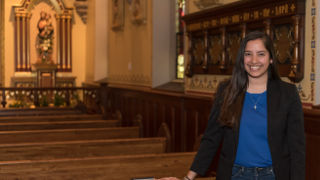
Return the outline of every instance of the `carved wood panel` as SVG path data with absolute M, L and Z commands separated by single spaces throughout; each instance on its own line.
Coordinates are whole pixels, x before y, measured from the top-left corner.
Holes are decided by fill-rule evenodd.
M 252 31 L 262 31 L 269 35 L 274 41 L 277 57 L 279 61 L 279 70 L 281 76 L 289 77 L 293 82 L 298 82 L 302 80 L 304 75 L 304 32 L 305 0 L 266 0 L 262 1 L 250 0 L 245 0 L 187 15 L 184 18 L 187 28 L 187 33 L 189 40 L 189 56 L 186 69 L 186 75 L 190 77 L 194 74 L 205 74 L 228 75 L 232 74 L 232 70 L 242 38 L 248 33 Z
M 163 122 L 167 124 L 169 128 L 171 136 L 171 145 L 172 149 L 170 151 L 176 152 L 187 151 L 194 151 L 193 147 L 198 136 L 203 133 L 206 126 L 210 111 L 212 100 L 211 98 L 190 97 L 181 93 L 169 93 L 163 92 L 143 91 L 118 88 L 108 88 L 108 97 L 110 97 L 111 103 L 112 111 L 120 110 L 123 118 L 122 123 L 123 126 L 129 126 L 133 125 L 133 121 L 137 114 L 142 115 L 143 133 L 143 137 L 153 137 L 157 136 L 158 130 Z

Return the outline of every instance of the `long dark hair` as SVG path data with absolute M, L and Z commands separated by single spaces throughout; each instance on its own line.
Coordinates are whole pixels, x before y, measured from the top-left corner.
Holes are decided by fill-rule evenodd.
M 245 93 L 248 86 L 248 75 L 245 69 L 244 64 L 244 54 L 246 46 L 248 41 L 259 39 L 263 41 L 265 48 L 268 50 L 270 58 L 272 61 L 268 68 L 268 80 L 276 80 L 280 79 L 277 68 L 277 61 L 272 40 L 269 36 L 262 32 L 255 31 L 247 34 L 245 38 L 241 42 L 231 78 L 228 81 L 225 89 L 222 94 L 223 97 L 221 109 L 219 116 L 219 122 L 223 125 L 230 127 L 236 127 L 239 123 Z

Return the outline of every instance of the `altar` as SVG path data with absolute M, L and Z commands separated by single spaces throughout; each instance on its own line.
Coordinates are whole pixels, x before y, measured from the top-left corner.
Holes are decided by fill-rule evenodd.
M 40 1 L 24 0 L 21 4 L 14 7 L 14 13 L 15 19 L 14 23 L 15 31 L 15 73 L 11 80 L 11 86 L 16 87 L 66 87 L 75 86 L 75 78 L 72 74 L 72 45 L 71 41 L 72 33 L 72 14 L 73 8 L 67 8 L 60 0 Z

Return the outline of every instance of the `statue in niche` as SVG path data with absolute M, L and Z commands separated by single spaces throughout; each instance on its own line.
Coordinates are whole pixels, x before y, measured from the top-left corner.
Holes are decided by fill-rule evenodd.
M 38 33 L 36 45 L 36 47 L 38 51 L 38 63 L 42 63 L 51 64 L 53 63 L 52 59 L 53 45 L 53 38 L 54 29 L 52 23 L 51 14 L 41 11 L 40 14 L 40 18 L 38 22 L 37 27 L 39 32 Z
M 132 12 L 133 16 L 135 19 L 139 19 L 140 17 L 141 10 L 140 9 L 141 7 L 140 0 L 134 0 L 133 3 L 132 8 Z
M 112 23 L 114 27 L 120 26 L 118 25 L 120 24 L 119 21 L 120 16 L 119 11 L 119 2 L 118 0 L 114 0 L 113 3 L 113 18 Z
M 140 1 L 141 0 L 133 0 L 131 7 L 132 9 L 131 8 L 132 12 L 132 18 L 133 22 L 137 23 L 141 23 L 142 21 L 142 13 L 141 15 L 142 11 L 141 6 L 142 5 Z
M 146 17 L 146 0 L 128 0 L 128 2 L 130 6 L 131 15 L 132 21 L 134 24 L 138 24 L 145 23 Z

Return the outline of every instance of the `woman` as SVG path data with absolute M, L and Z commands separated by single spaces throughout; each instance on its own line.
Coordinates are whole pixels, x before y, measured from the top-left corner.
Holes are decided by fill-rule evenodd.
M 208 169 L 217 150 L 222 139 L 222 145 L 217 172 L 217 180 L 239 180 L 243 179 L 280 180 L 303 180 L 305 177 L 305 144 L 303 114 L 301 102 L 296 88 L 294 85 L 281 81 L 277 71 L 276 64 L 277 62 L 272 42 L 269 36 L 260 32 L 251 32 L 243 40 L 240 47 L 231 79 L 219 85 L 216 97 L 211 112 L 209 121 L 198 152 L 190 169 L 184 180 L 193 180 L 198 174 L 204 175 Z M 178 178 L 162 178 L 162 180 L 173 180 Z

